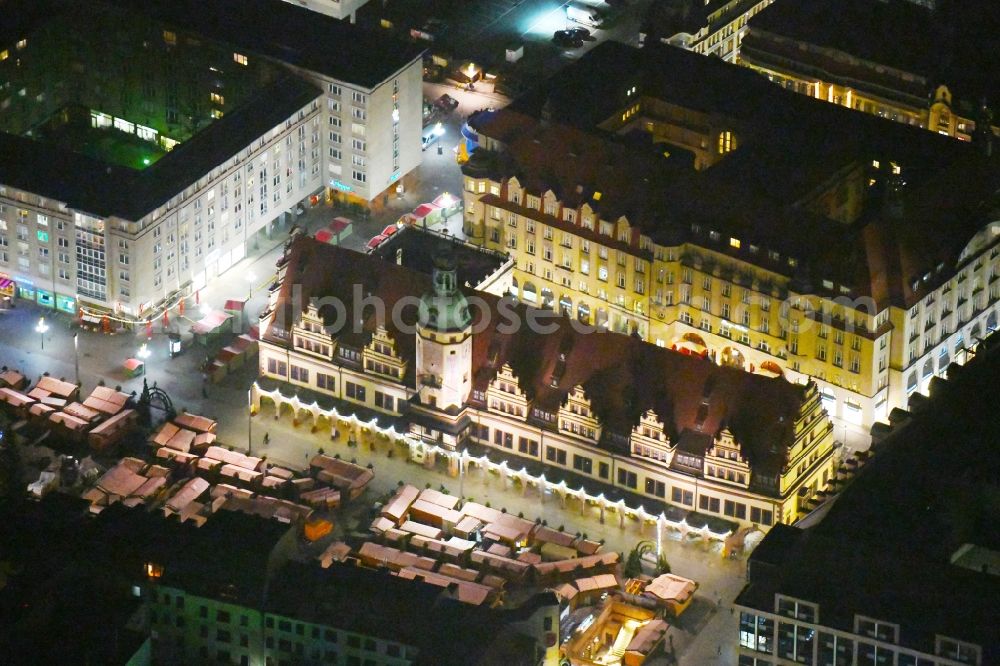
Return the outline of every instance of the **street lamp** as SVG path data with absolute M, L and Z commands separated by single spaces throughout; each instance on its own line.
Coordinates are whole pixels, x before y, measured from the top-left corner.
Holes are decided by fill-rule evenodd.
M 73 342 L 74 340 L 74 350 L 75 372 L 75 376 L 76 382 L 79 387 L 80 383 L 79 362 L 79 352 L 78 337 L 78 333 L 74 333 Z
M 248 456 L 252 456 L 252 422 L 253 412 L 252 387 L 247 390 L 248 400 Z
M 45 322 L 45 318 L 41 316 L 34 330 L 40 334 L 41 350 L 44 351 L 44 334 L 49 330 L 49 326 Z
M 142 376 L 145 377 L 146 375 L 146 360 L 151 354 L 147 343 L 143 343 L 137 353 L 138 357 L 143 360 L 142 368 L 143 366 L 143 371 Z
M 249 285 L 249 290 L 248 299 L 252 298 L 254 281 L 257 279 L 254 273 L 251 272 L 246 275 L 246 279 Z

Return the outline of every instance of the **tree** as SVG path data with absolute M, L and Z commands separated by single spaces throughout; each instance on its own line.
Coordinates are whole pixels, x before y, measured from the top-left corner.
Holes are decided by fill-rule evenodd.
M 671 568 L 665 556 L 661 554 L 657 560 L 657 575 L 662 575 L 671 573 Z
M 637 549 L 633 549 L 627 556 L 623 573 L 626 578 L 634 578 L 641 574 L 641 556 Z
M 642 573 L 642 557 L 656 548 L 652 541 L 645 540 L 637 543 L 634 549 L 631 551 L 626 559 L 623 572 L 626 578 L 634 578 Z

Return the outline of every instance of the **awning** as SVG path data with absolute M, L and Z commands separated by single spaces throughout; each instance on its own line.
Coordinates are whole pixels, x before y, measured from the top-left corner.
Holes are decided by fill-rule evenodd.
M 238 300 L 227 300 L 223 309 L 227 311 L 231 311 L 242 312 L 245 306 L 245 302 Z
M 0 278 L 0 289 L 5 289 L 9 287 L 13 284 L 13 281 L 7 278 Z
M 390 224 L 392 225 L 388 225 L 382 230 L 381 235 L 390 236 L 398 231 L 398 227 L 394 224 Z
M 314 236 L 315 240 L 325 243 L 328 243 L 335 238 L 335 233 L 333 230 L 326 228 L 317 231 Z
M 383 241 L 387 239 L 387 236 L 380 234 L 374 237 L 367 243 L 366 247 L 369 249 L 373 249 L 379 245 Z

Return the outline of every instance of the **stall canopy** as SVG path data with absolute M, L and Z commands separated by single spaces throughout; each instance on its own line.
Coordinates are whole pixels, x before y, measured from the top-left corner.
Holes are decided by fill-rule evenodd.
M 413 215 L 418 221 L 426 218 L 440 209 L 440 207 L 432 203 L 423 203 L 414 209 Z
M 193 325 L 191 329 L 192 333 L 197 334 L 206 335 L 214 332 L 226 323 L 233 315 L 222 312 L 214 312 L 207 315 Z
M 245 301 L 231 299 L 226 301 L 224 308 L 225 312 L 243 312 L 245 305 Z
M 140 374 L 143 368 L 143 362 L 135 358 L 129 358 L 123 364 L 127 375 L 130 377 L 134 377 Z
M 395 224 L 391 224 L 386 226 L 380 234 L 388 237 L 397 232 L 398 228 Z
M 387 239 L 387 236 L 380 234 L 375 236 L 368 242 L 366 247 L 370 250 L 375 248 L 382 242 Z

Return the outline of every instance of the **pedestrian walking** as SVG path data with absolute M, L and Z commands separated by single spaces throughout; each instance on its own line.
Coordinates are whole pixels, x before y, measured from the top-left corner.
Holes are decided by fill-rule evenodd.
M 717 655 L 721 655 L 721 644 L 717 646 Z
M 263 443 L 265 446 L 269 444 L 269 433 L 265 432 L 263 439 Z

